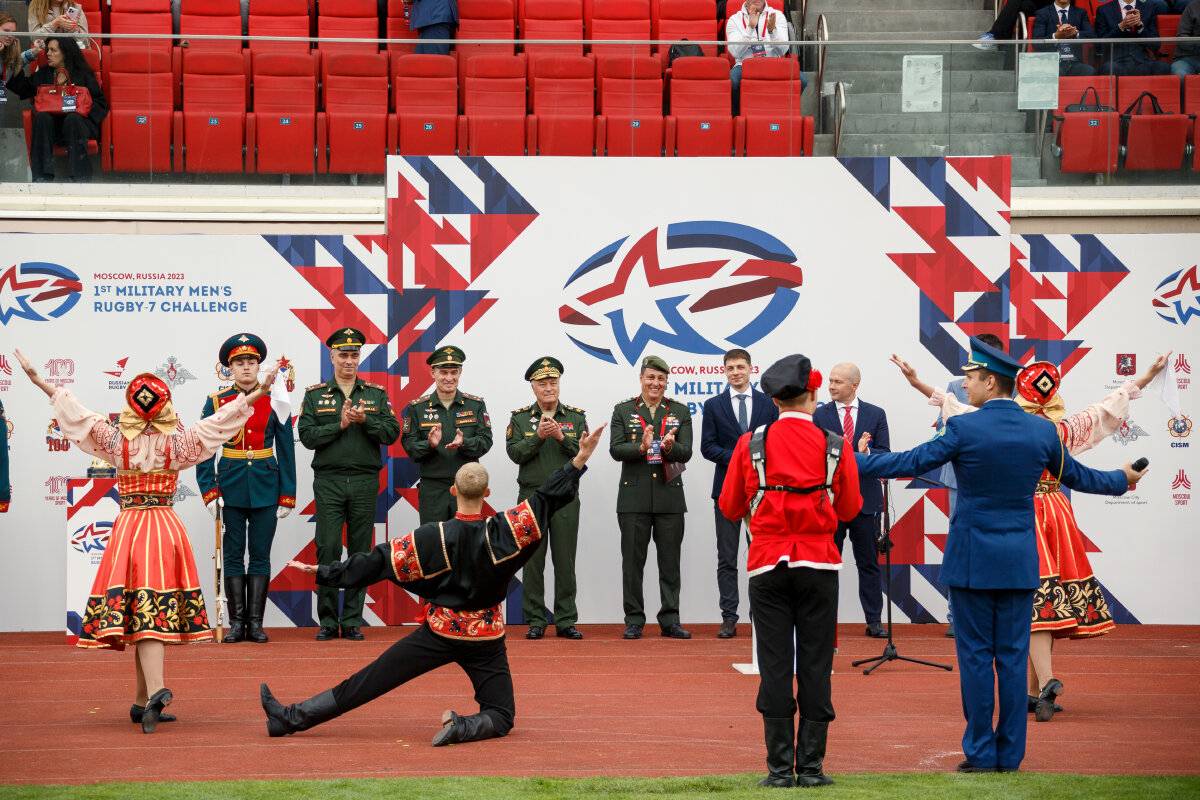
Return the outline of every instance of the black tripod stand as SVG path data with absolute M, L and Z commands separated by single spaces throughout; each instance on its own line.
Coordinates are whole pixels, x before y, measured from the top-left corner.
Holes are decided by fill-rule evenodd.
M 906 657 L 899 655 L 892 638 L 893 624 L 892 615 L 891 568 L 890 551 L 893 543 L 890 538 L 890 509 L 889 480 L 882 479 L 884 497 L 882 527 L 877 546 L 885 556 L 885 568 L 887 619 L 887 641 L 882 655 L 875 658 L 853 661 L 851 665 L 857 667 L 863 664 L 873 664 L 862 672 L 867 675 L 885 662 L 897 660 L 920 664 L 952 671 L 952 666 Z M 922 477 L 915 479 L 925 481 Z

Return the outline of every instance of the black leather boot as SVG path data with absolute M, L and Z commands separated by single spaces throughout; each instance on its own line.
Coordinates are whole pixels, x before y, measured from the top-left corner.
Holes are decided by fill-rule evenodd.
M 794 767 L 795 755 L 795 718 L 775 718 L 763 717 L 767 757 L 768 775 L 756 784 L 761 787 L 771 787 L 788 788 L 796 786 Z
M 270 737 L 280 737 L 308 729 L 341 715 L 330 689 L 300 703 L 284 706 L 276 700 L 264 682 L 260 686 L 261 703 L 267 717 L 267 726 Z
M 136 724 L 141 724 L 146 709 L 143 705 L 133 704 L 130 709 L 130 717 L 132 722 Z M 177 716 L 163 712 L 159 712 L 158 723 L 164 723 L 177 721 Z
M 245 640 L 246 636 L 245 624 L 246 620 L 246 576 L 231 576 L 227 575 L 224 580 L 229 620 L 229 628 L 222 641 L 226 643 L 237 643 Z
M 468 716 L 461 716 L 448 709 L 442 716 L 443 727 L 433 738 L 431 744 L 435 747 L 468 742 L 497 737 L 503 735 L 497 731 L 490 716 L 482 713 Z
M 833 784 L 834 780 L 823 773 L 823 760 L 826 750 L 829 722 L 822 723 L 801 719 L 797 740 L 796 785 L 807 788 Z
M 266 575 L 246 575 L 247 606 L 247 623 L 246 638 L 250 641 L 257 643 L 265 643 L 269 640 L 263 629 L 262 624 L 266 605 L 268 588 L 270 578 Z

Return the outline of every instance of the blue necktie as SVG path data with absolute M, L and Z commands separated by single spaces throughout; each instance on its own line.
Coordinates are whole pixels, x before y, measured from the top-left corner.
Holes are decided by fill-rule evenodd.
M 743 433 L 747 432 L 749 427 L 746 403 L 746 396 L 740 393 L 737 397 L 739 402 L 738 413 L 738 420 L 740 431 Z

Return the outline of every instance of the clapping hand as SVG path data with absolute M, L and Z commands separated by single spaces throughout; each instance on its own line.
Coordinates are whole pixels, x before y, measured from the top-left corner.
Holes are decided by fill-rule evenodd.
M 356 407 L 348 398 L 342 408 L 341 428 L 345 429 L 352 423 L 361 423 L 365 421 L 365 413 L 363 401 L 361 399 Z
M 675 442 L 675 435 L 677 432 L 678 428 L 672 428 L 666 435 L 662 437 L 660 445 L 662 454 L 666 454 L 670 452 Z
M 562 436 L 560 427 L 551 417 L 544 415 L 540 419 L 537 430 L 537 435 L 540 439 L 553 438 L 561 440 Z
M 652 446 L 653 440 L 653 430 L 649 425 L 644 425 L 642 440 L 639 450 L 642 454 L 648 452 Z
M 572 464 L 578 469 L 582 469 L 587 461 L 595 450 L 600 439 L 601 434 L 608 423 L 606 423 L 582 435 L 579 440 L 579 451 L 572 460 Z
M 872 437 L 870 433 L 864 432 L 860 438 L 857 446 L 858 452 L 865 454 L 869 452 L 869 447 Z
M 446 445 L 445 449 L 450 450 L 455 450 L 460 448 L 463 446 L 464 438 L 461 429 L 456 429 L 456 434 L 454 439 Z
M 442 439 L 442 431 L 440 425 L 436 425 L 430 429 L 428 436 L 428 441 L 431 447 L 435 449 L 439 446 Z

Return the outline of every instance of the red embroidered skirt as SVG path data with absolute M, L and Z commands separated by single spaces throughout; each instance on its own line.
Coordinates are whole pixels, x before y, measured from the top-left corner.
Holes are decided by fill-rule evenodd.
M 176 644 L 211 640 L 212 636 L 191 545 L 183 524 L 171 506 L 177 478 L 174 473 L 121 474 L 119 488 L 123 507 L 116 519 L 91 591 L 78 639 L 78 647 L 123 649 L 127 645 L 150 639 Z
M 1089 638 L 1106 634 L 1116 627 L 1099 582 L 1095 578 L 1085 550 L 1083 535 L 1076 522 L 1070 501 L 1060 492 L 1056 481 L 1044 481 L 1035 495 L 1036 532 L 1039 557 L 1039 587 L 1035 595 L 1031 626 L 1032 631 L 1051 631 L 1055 638 Z

